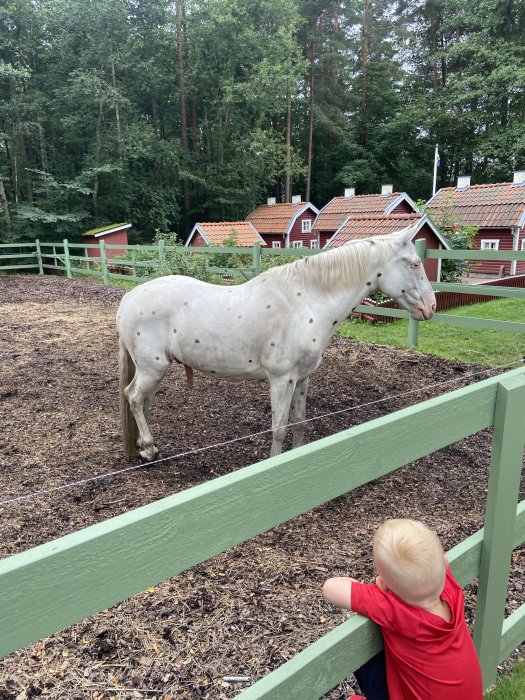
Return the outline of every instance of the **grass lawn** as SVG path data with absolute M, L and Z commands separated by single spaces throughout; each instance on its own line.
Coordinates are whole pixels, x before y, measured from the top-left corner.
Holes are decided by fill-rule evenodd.
M 525 662 L 521 661 L 516 663 L 511 674 L 503 677 L 499 680 L 493 690 L 485 695 L 486 700 L 523 700 L 525 697 Z
M 422 352 L 453 360 L 476 364 L 485 364 L 491 366 L 503 366 L 521 359 L 525 354 L 525 333 L 515 333 L 473 328 L 466 328 L 440 323 L 429 323 L 421 322 L 419 328 L 419 336 L 417 349 Z M 384 344 L 396 347 L 407 347 L 408 320 L 400 320 L 393 323 L 383 323 L 371 324 L 367 322 L 352 320 L 341 325 L 338 332 L 343 336 L 363 342 Z M 470 305 L 447 311 L 447 315 L 465 316 L 510 321 L 525 322 L 525 299 L 498 299 L 497 300 Z

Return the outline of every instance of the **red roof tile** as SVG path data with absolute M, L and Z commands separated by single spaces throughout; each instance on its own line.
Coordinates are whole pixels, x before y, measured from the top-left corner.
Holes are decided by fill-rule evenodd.
M 384 235 L 398 231 L 418 221 L 425 216 L 423 213 L 414 213 L 412 214 L 389 214 L 352 216 L 337 233 L 337 234 L 329 244 L 334 247 L 342 246 L 350 241 L 362 238 L 367 238 L 371 236 Z
M 210 245 L 220 245 L 234 234 L 236 234 L 236 241 L 235 245 L 251 247 L 257 242 L 261 242 L 264 246 L 264 242 L 250 222 L 242 221 L 236 222 L 205 222 L 196 224 L 195 228 L 204 234 L 208 240 Z
M 442 188 L 428 203 L 428 209 L 431 214 L 438 215 L 444 211 L 448 212 L 458 220 L 461 225 L 467 225 L 483 227 L 500 227 L 505 228 L 522 225 L 525 214 L 525 186 L 514 186 L 510 183 L 474 185 L 462 190 L 454 188 Z
M 392 193 L 387 195 L 376 194 L 366 195 L 360 195 L 349 197 L 336 197 L 329 202 L 320 212 L 313 227 L 313 231 L 335 231 L 344 221 L 349 215 L 372 214 L 384 214 L 389 206 L 398 199 L 405 193 Z
M 267 204 L 260 206 L 245 219 L 251 222 L 258 232 L 262 234 L 267 233 L 273 233 L 286 234 L 292 219 L 300 209 L 304 208 L 308 203 L 302 202 L 298 204 L 284 203 L 279 203 L 269 206 Z

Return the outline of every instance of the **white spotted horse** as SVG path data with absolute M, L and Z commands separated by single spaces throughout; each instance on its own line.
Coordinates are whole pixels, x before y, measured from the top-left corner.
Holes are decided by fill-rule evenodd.
M 310 375 L 319 367 L 325 349 L 333 333 L 364 297 L 378 290 L 392 298 L 416 320 L 429 320 L 435 309 L 435 297 L 412 241 L 416 229 L 409 228 L 392 234 L 356 240 L 346 245 L 273 268 L 238 286 L 221 286 L 178 275 L 161 277 L 138 286 L 123 296 L 117 315 L 120 352 L 120 399 L 123 436 L 126 452 L 130 457 L 138 451 L 145 460 L 152 460 L 158 452 L 147 422 L 150 406 L 156 389 L 173 360 L 184 365 L 190 385 L 194 369 L 207 375 L 233 378 L 266 379 L 270 383 L 273 437 L 271 456 L 281 452 L 291 408 L 293 448 L 303 444 L 307 389 Z

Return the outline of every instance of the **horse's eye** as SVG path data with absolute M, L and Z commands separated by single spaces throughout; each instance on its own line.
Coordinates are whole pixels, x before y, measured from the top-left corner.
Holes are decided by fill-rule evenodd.
M 416 270 L 420 267 L 420 263 L 414 263 L 410 265 L 410 269 L 415 270 Z

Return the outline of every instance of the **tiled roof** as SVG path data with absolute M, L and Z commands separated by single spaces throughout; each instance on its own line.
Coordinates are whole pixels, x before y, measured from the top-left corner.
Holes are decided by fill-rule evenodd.
M 508 227 L 522 225 L 525 214 L 525 186 L 514 186 L 510 183 L 474 185 L 462 190 L 454 188 L 442 188 L 428 203 L 428 209 L 432 214 L 437 215 L 441 212 L 446 211 L 456 218 L 461 225 L 467 225 L 485 227 Z
M 215 223 L 205 222 L 196 224 L 196 228 L 205 235 L 211 245 L 220 245 L 234 233 L 236 234 L 236 241 L 235 245 L 251 247 L 257 242 L 265 243 L 259 235 L 251 223 L 244 221 L 236 222 L 219 222 Z
M 278 233 L 285 234 L 289 227 L 291 220 L 297 213 L 300 209 L 305 207 L 305 201 L 298 204 L 284 203 L 279 203 L 269 206 L 266 204 L 260 206 L 256 209 L 247 217 L 247 221 L 251 222 L 258 232 L 262 234 L 267 233 Z
M 320 212 L 313 227 L 313 231 L 335 231 L 344 221 L 349 215 L 368 214 L 384 214 L 389 206 L 398 199 L 403 196 L 403 193 L 392 193 L 387 195 L 376 194 L 366 195 L 360 195 L 349 197 L 336 197 L 329 202 Z
M 353 240 L 392 233 L 400 230 L 418 221 L 425 216 L 423 213 L 414 213 L 412 214 L 390 214 L 370 215 L 352 216 L 337 233 L 337 234 L 329 244 L 334 247 L 339 247 Z

